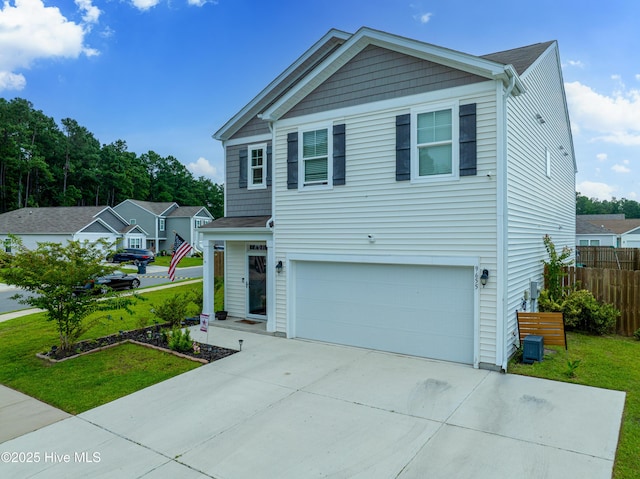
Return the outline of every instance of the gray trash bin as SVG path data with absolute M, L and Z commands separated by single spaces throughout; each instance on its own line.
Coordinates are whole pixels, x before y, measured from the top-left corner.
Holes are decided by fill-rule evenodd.
M 141 261 L 137 263 L 138 273 L 139 274 L 146 274 L 147 261 Z

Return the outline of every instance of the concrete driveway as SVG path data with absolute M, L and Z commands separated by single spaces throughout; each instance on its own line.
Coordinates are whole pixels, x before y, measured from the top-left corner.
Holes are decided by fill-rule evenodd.
M 33 477 L 62 478 L 86 477 L 145 478 L 323 478 L 547 478 L 588 477 L 592 479 L 611 477 L 625 395 L 618 392 L 480 370 L 471 367 L 361 349 L 280 338 L 212 327 L 209 334 L 210 343 L 237 349 L 239 338 L 244 340 L 242 352 L 89 411 L 0 444 L 0 477 L 22 478 Z M 18 462 L 6 462 L 8 451 Z

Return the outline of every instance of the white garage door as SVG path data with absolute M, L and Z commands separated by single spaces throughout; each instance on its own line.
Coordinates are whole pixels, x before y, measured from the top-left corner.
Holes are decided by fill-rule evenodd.
M 295 308 L 296 336 L 305 338 L 471 364 L 474 350 L 474 289 L 473 268 L 466 267 L 315 262 L 298 261 L 296 265 Z

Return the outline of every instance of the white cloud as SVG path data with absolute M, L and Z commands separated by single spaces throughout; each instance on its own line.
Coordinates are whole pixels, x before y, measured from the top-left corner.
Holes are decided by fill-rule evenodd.
M 597 133 L 593 140 L 625 145 L 640 145 L 640 90 L 630 89 L 631 90 L 622 89 L 613 93 L 609 96 L 598 93 L 589 87 L 578 82 L 565 83 L 565 89 L 572 121 L 576 126 L 574 131 L 581 132 L 586 129 Z
M 576 185 L 576 190 L 586 197 L 591 198 L 597 198 L 601 200 L 610 199 L 615 193 L 616 189 L 608 184 L 588 181 L 584 181 Z
M 640 81 L 640 74 L 636 74 L 635 77 L 636 80 Z
M 203 157 L 199 157 L 196 162 L 192 162 L 187 165 L 188 169 L 196 176 L 215 177 L 217 173 L 217 168 L 211 164 L 208 160 Z
M 14 0 L 13 5 L 7 0 L 0 11 L 0 91 L 5 89 L 22 90 L 26 84 L 25 76 L 15 70 L 28 68 L 36 60 L 46 58 L 76 58 L 83 53 L 89 56 L 97 54 L 96 50 L 85 47 L 84 42 L 85 31 L 82 26 L 68 20 L 61 13 L 57 7 L 45 7 L 42 0 Z M 84 14 L 97 20 L 95 10 L 89 8 L 91 4 L 90 0 L 82 0 L 85 4 Z
M 567 65 L 572 66 L 570 67 L 584 68 L 584 66 L 585 66 L 583 62 L 579 60 L 568 60 Z
M 140 10 L 145 11 L 159 4 L 161 0 L 132 0 L 132 5 Z
M 94 24 L 98 23 L 99 17 L 102 13 L 101 10 L 92 4 L 92 0 L 75 0 L 75 4 L 78 6 L 79 10 L 83 12 L 83 21 L 88 24 Z
M 423 24 L 424 24 L 428 23 L 433 15 L 433 13 L 421 13 L 419 14 L 415 14 L 413 18 Z
M 596 155 L 596 158 L 599 160 L 597 161 L 603 162 L 607 160 L 608 159 L 608 155 L 605 153 L 600 153 Z
M 631 171 L 631 169 L 623 165 L 617 164 L 616 164 L 611 167 L 611 170 L 617 173 L 630 173 Z

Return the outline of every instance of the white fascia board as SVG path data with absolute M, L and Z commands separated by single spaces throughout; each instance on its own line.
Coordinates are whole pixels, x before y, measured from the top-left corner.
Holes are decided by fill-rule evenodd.
M 237 138 L 227 140 L 223 142 L 223 149 L 224 147 L 226 152 L 226 146 L 234 146 L 247 144 L 260 143 L 271 141 L 272 136 L 269 132 L 268 134 L 256 135 Z
M 228 139 L 233 134 L 232 129 L 240 119 L 248 114 L 260 104 L 271 92 L 280 83 L 311 56 L 331 38 L 336 37 L 346 41 L 353 35 L 336 29 L 332 29 L 319 40 L 300 57 L 283 72 L 270 83 L 241 110 L 223 125 L 213 136 L 214 139 L 221 141 Z
M 296 117 L 280 120 L 275 124 L 280 128 L 285 128 L 304 125 L 310 123 L 317 123 L 331 121 L 337 118 L 363 116 L 374 112 L 391 111 L 402 109 L 409 109 L 416 106 L 445 101 L 455 101 L 464 97 L 496 91 L 496 85 L 501 88 L 500 84 L 496 84 L 492 79 L 485 82 L 475 83 L 451 88 L 391 99 L 373 102 L 315 113 L 301 117 Z
M 500 80 L 507 86 L 511 78 L 515 77 L 514 95 L 524 92 L 525 88 L 513 67 L 441 47 L 369 29 L 364 27 L 356 33 L 314 70 L 291 89 L 269 108 L 259 116 L 263 119 L 269 121 L 276 121 L 292 107 L 366 47 L 371 44 L 427 60 L 491 79 Z
M 207 240 L 212 241 L 216 240 L 239 241 L 265 241 L 273 239 L 273 234 L 271 230 L 267 228 L 260 228 L 250 227 L 248 228 L 220 228 L 198 229 L 198 231 L 202 236 L 203 241 Z

